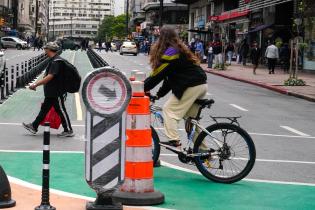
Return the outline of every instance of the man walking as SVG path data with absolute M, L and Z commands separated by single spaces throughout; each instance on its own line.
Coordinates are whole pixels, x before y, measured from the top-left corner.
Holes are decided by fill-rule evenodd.
M 62 137 L 70 137 L 74 136 L 69 117 L 66 110 L 64 102 L 64 92 L 62 87 L 63 75 L 62 70 L 63 72 L 63 62 L 60 61 L 60 57 L 57 53 L 59 47 L 56 43 L 50 42 L 44 47 L 47 56 L 52 59 L 47 68 L 45 74 L 44 78 L 30 85 L 29 89 L 36 91 L 36 87 L 43 85 L 44 87 L 44 93 L 45 97 L 44 102 L 41 107 L 41 109 L 38 115 L 35 120 L 31 123 L 27 124 L 23 123 L 24 128 L 33 134 L 37 133 L 40 123 L 45 119 L 46 115 L 53 106 L 61 119 L 62 125 L 64 129 L 62 133 L 57 136 Z
M 256 70 L 259 64 L 260 56 L 260 51 L 261 51 L 259 47 L 258 46 L 257 42 L 255 42 L 254 41 L 253 46 L 251 50 L 251 58 L 253 66 L 253 74 L 256 75 Z
M 279 57 L 279 53 L 278 48 L 273 44 L 275 43 L 271 43 L 267 48 L 265 54 L 265 56 L 268 60 L 268 64 L 269 74 L 273 74 L 275 73 L 274 71 L 277 60 Z

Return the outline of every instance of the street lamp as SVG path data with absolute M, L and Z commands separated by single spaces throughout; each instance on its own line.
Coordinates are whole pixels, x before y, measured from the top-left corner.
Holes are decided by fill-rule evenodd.
M 164 0 L 158 0 L 160 1 L 159 16 L 159 26 L 162 27 L 163 23 L 163 14 Z
M 128 38 L 129 30 L 129 0 L 126 0 L 126 32 Z

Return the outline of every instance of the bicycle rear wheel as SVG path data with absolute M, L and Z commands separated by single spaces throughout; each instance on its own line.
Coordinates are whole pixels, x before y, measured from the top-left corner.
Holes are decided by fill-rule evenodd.
M 155 166 L 159 158 L 160 152 L 160 140 L 158 135 L 155 129 L 151 126 L 152 136 L 152 155 L 153 163 Z
M 256 157 L 256 152 L 254 143 L 248 133 L 243 129 L 236 125 L 227 123 L 218 123 L 205 128 L 211 135 L 203 131 L 199 134 L 194 145 L 193 151 L 195 154 L 208 152 L 211 154 L 207 157 L 201 156 L 196 156 L 194 159 L 196 165 L 199 171 L 207 178 L 213 181 L 221 183 L 233 183 L 242 179 L 248 175 L 252 169 L 254 165 Z M 220 144 L 218 146 L 216 142 Z

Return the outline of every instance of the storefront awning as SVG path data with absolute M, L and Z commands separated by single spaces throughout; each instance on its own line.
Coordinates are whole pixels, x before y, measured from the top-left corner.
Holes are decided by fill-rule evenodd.
M 186 31 L 190 32 L 201 33 L 206 33 L 204 34 L 208 33 L 211 33 L 211 31 L 201 30 L 193 29 L 189 29 Z
M 257 32 L 263 30 L 272 26 L 274 24 L 265 24 L 267 25 L 262 25 L 258 26 L 254 29 L 250 31 L 248 31 L 248 33 L 252 33 Z

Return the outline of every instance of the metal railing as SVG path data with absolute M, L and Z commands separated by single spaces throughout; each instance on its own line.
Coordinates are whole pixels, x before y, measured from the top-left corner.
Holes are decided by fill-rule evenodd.
M 0 70 L 0 104 L 1 104 L 18 90 L 18 89 L 23 88 L 33 81 L 37 76 L 43 72 L 49 63 L 51 59 L 44 53 L 39 55 L 11 66 L 10 68 L 7 67 L 5 62 L 3 69 Z M 61 51 L 57 53 L 61 55 Z
M 110 66 L 109 65 L 100 55 L 96 53 L 93 49 L 89 48 L 87 52 L 88 57 L 93 67 L 93 68 L 97 68 L 106 66 Z

